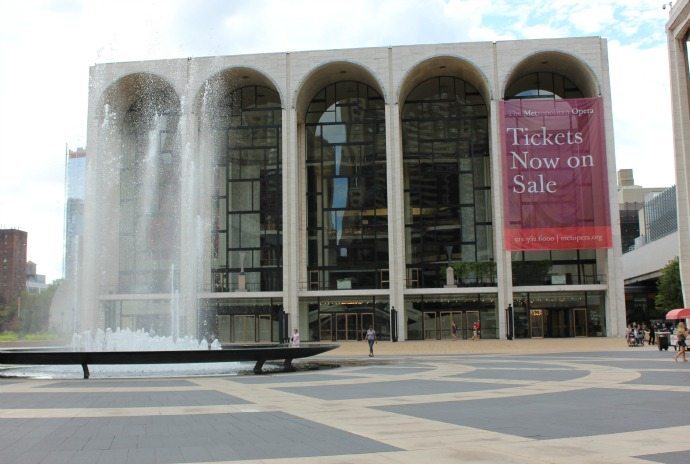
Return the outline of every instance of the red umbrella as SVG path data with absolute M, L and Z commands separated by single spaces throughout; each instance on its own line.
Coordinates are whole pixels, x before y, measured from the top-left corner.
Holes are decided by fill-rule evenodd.
M 690 308 L 681 308 L 677 309 L 674 309 L 670 311 L 666 314 L 666 319 L 683 319 L 690 318 Z

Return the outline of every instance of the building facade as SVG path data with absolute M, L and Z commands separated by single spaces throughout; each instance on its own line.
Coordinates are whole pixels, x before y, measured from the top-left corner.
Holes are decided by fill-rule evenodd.
M 17 304 L 18 299 L 23 291 L 26 287 L 27 261 L 27 232 L 16 229 L 0 229 L 0 305 L 8 305 L 13 306 Z
M 620 238 L 606 42 L 600 37 L 412 46 L 217 57 L 95 65 L 91 70 L 86 201 L 79 311 L 80 327 L 131 327 L 175 334 L 214 335 L 224 342 L 280 341 L 295 327 L 306 341 L 357 340 L 372 325 L 382 339 L 413 340 L 449 338 L 453 320 L 464 338 L 478 320 L 485 338 L 597 336 L 618 335 L 626 323 L 620 260 Z M 591 137 L 577 120 L 595 113 L 597 117 L 591 138 L 600 142 L 599 159 L 587 152 L 574 155 L 568 150 Z M 586 172 L 585 185 L 602 187 L 595 193 L 568 195 L 567 185 L 577 184 L 580 171 Z M 559 246 L 546 245 L 541 233 L 568 229 Z M 558 227 L 544 221 L 539 208 L 550 208 Z M 585 222 L 585 229 L 568 228 L 569 221 Z M 549 155 L 535 155 L 541 149 L 550 149 Z
M 670 17 L 666 27 L 669 51 L 674 141 L 678 215 L 679 257 L 681 277 L 685 306 L 690 305 L 690 94 L 689 87 L 690 81 L 688 73 L 690 61 L 688 54 L 688 45 L 690 30 L 690 2 L 683 0 L 674 3 L 670 11 Z
M 65 158 L 65 216 L 63 274 L 64 278 L 73 279 L 77 271 L 79 239 L 83 232 L 84 210 L 86 175 L 86 152 L 82 147 L 75 150 L 67 150 Z
M 626 318 L 629 323 L 648 323 L 652 320 L 664 319 L 666 310 L 657 309 L 655 301 L 659 279 L 668 263 L 678 257 L 678 245 L 676 185 L 664 189 L 656 188 L 645 188 L 633 185 L 621 186 L 619 174 L 619 193 L 622 243 L 624 244 L 622 260 L 626 302 Z
M 26 264 L 26 289 L 28 293 L 39 294 L 46 290 L 49 286 L 46 282 L 46 276 L 37 273 L 37 264 L 29 260 Z

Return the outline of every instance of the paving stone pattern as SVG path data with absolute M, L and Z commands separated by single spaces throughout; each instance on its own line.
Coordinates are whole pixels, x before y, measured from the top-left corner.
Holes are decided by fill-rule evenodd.
M 674 363 L 673 352 L 661 352 L 651 347 L 632 349 L 558 352 L 556 341 L 552 352 L 539 354 L 528 344 L 512 344 L 510 353 L 437 354 L 433 353 L 376 356 L 322 357 L 327 363 L 342 362 L 342 367 L 328 370 L 241 376 L 189 376 L 182 378 L 94 378 L 86 380 L 55 380 L 1 377 L 3 369 L 0 365 L 0 464 L 146 463 L 329 464 L 358 462 L 379 464 L 476 462 L 509 464 L 636 463 L 687 464 L 690 460 L 690 412 L 686 404 L 690 394 L 690 363 Z M 480 344 L 459 342 L 452 347 L 479 350 Z M 401 342 L 394 347 L 384 345 L 380 351 L 410 347 Z

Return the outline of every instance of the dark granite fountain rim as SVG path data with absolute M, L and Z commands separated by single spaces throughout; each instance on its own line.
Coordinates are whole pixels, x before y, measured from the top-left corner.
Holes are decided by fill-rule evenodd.
M 65 365 L 74 364 L 81 365 L 84 371 L 84 379 L 89 377 L 88 364 L 149 364 L 230 362 L 255 361 L 254 373 L 260 374 L 265 361 L 284 360 L 285 368 L 290 370 L 292 359 L 309 357 L 335 349 L 340 345 L 334 344 L 306 343 L 296 347 L 281 344 L 263 345 L 227 345 L 218 350 L 176 350 L 154 351 L 71 351 L 33 348 L 25 349 L 8 349 L 0 351 L 0 364 L 19 365 Z

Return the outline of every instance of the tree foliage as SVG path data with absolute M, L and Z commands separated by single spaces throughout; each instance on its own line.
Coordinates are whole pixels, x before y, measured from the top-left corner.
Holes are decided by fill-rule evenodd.
M 21 295 L 17 302 L 0 306 L 0 331 L 14 330 L 20 333 L 34 333 L 47 331 L 49 327 L 49 315 L 51 303 L 60 281 L 55 281 L 46 289 L 40 293 L 30 293 L 26 290 L 22 291 Z
M 667 311 L 672 309 L 684 307 L 681 283 L 679 263 L 679 259 L 677 258 L 671 261 L 663 268 L 662 273 L 657 285 L 658 292 L 655 301 L 656 308 L 660 310 Z

